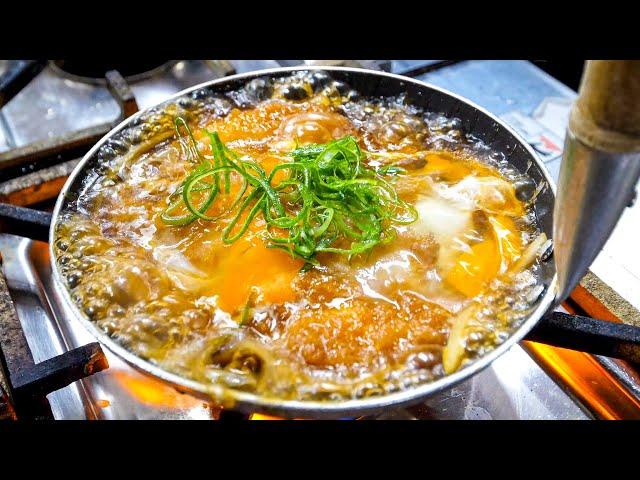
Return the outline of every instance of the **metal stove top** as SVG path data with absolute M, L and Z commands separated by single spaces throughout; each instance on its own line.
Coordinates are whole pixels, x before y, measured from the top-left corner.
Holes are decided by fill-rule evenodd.
M 451 62 L 431 60 L 394 60 L 390 61 L 359 61 L 360 65 L 401 73 L 410 71 L 419 78 L 443 87 L 467 97 L 502 117 L 515 128 L 534 146 L 546 163 L 553 176 L 557 176 L 563 136 L 570 104 L 575 93 L 552 79 L 527 61 L 485 61 Z M 562 384 L 558 385 L 532 358 L 523 346 L 515 346 L 483 372 L 449 390 L 432 397 L 421 406 L 389 412 L 378 418 L 487 419 L 584 419 L 593 417 L 592 413 L 577 402 Z M 105 352 L 111 368 L 48 395 L 54 418 L 62 419 L 217 419 L 221 410 L 195 398 L 183 394 L 135 371 L 109 352 Z M 0 111 L 0 153 L 78 129 L 91 127 L 115 120 L 120 113 L 119 106 L 105 87 L 74 81 L 49 66 Z M 66 311 L 51 287 L 51 274 L 46 243 L 2 232 L 0 242 L 5 277 L 29 346 L 37 363 L 94 340 Z M 302 61 L 245 60 L 241 61 L 179 61 L 155 76 L 129 84 L 140 108 L 146 108 L 189 86 L 228 74 L 231 69 L 240 72 L 302 63 Z M 0 61 L 0 74 L 8 63 Z M 322 61 L 334 65 L 336 61 Z

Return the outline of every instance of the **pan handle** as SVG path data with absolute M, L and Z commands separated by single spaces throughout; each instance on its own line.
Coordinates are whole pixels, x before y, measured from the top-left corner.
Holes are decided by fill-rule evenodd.
M 0 224 L 6 224 L 10 233 L 27 237 L 35 240 L 48 241 L 49 231 L 53 215 L 49 212 L 4 203 L 0 203 Z
M 552 312 L 541 319 L 534 329 L 524 339 L 560 347 L 625 360 L 640 365 L 640 327 L 575 315 L 566 314 L 561 312 Z

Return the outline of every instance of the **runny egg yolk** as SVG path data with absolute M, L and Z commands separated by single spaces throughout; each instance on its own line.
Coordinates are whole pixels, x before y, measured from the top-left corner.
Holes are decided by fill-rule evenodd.
M 496 275 L 500 267 L 500 258 L 495 240 L 489 238 L 471 246 L 469 251 L 463 252 L 459 257 L 457 262 L 449 272 L 445 278 L 446 282 L 468 297 L 473 297 L 481 291 L 484 285 Z
M 511 264 L 520 257 L 523 249 L 522 240 L 513 219 L 507 216 L 501 215 L 487 217 L 493 228 L 497 243 L 501 260 L 500 273 L 504 273 Z
M 515 224 L 511 218 L 504 216 L 489 217 L 489 221 L 493 228 L 493 235 L 478 243 L 471 246 L 469 250 L 460 254 L 456 263 L 446 275 L 445 280 L 448 284 L 468 297 L 473 297 L 480 293 L 485 285 L 499 274 L 504 273 L 507 269 L 520 255 L 522 251 L 522 242 Z
M 473 173 L 478 174 L 484 174 L 493 175 L 492 170 L 477 162 L 471 163 L 455 156 L 454 154 L 446 152 L 439 152 L 426 155 L 426 166 L 414 173 L 422 175 L 427 174 L 435 174 L 441 177 L 443 181 L 453 182 L 457 182 L 465 178 Z
M 292 285 L 304 262 L 281 250 L 268 248 L 260 234 L 265 225 L 255 220 L 250 227 L 250 232 L 229 245 L 222 245 L 218 238 L 219 232 L 203 233 L 201 239 L 184 252 L 188 259 L 200 269 L 209 272 L 205 290 L 216 295 L 218 307 L 231 313 L 242 309 L 254 291 L 261 295 L 261 303 L 276 304 L 294 300 L 295 293 Z M 272 139 L 288 151 L 297 144 L 324 143 L 354 132 L 352 125 L 346 117 L 330 111 L 307 111 L 306 107 L 278 102 L 267 102 L 252 110 L 234 110 L 224 119 L 217 120 L 208 125 L 208 131 L 218 131 L 223 141 L 248 140 L 259 142 Z M 277 164 L 286 162 L 287 158 L 271 153 L 252 153 L 268 175 Z M 208 145 L 210 139 L 200 129 L 195 134 L 197 140 Z M 286 178 L 287 172 L 283 170 L 277 173 L 273 179 L 274 185 Z M 232 187 L 230 200 L 240 186 L 237 181 Z
M 243 237 L 226 248 L 218 266 L 217 272 L 214 277 L 214 289 L 218 295 L 218 306 L 228 312 L 234 312 L 243 308 L 254 289 L 262 296 L 262 301 L 275 304 L 295 300 L 295 293 L 292 287 L 292 283 L 304 262 L 280 250 L 267 248 L 264 241 L 260 238 L 254 237 Z

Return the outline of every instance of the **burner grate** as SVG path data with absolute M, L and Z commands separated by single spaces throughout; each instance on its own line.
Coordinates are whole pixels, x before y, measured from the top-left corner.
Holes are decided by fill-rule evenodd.
M 83 59 L 81 60 L 54 60 L 49 63 L 59 72 L 72 80 L 94 84 L 105 84 L 109 81 L 105 79 L 107 72 L 117 70 L 128 82 L 132 82 L 147 78 L 172 67 L 178 62 L 169 60 L 139 59 L 135 61 L 112 61 L 112 62 L 100 60 Z
M 81 157 L 103 136 L 117 124 L 138 110 L 136 100 L 124 78 L 116 70 L 107 72 L 105 79 L 109 91 L 120 107 L 120 113 L 114 122 L 88 128 L 73 132 L 51 139 L 41 141 L 0 153 L 0 181 L 5 181 L 19 176 L 37 168 L 47 167 Z M 6 90 L 14 90 L 16 81 L 24 81 L 23 76 L 13 75 L 9 80 L 0 82 Z M 10 75 L 12 71 L 4 74 L 3 77 Z M 37 74 L 36 70 L 30 72 Z
M 5 415 L 21 418 L 40 419 L 54 418 L 46 395 L 78 380 L 108 368 L 108 362 L 99 344 L 94 342 L 70 350 L 38 363 L 34 359 L 14 307 L 4 276 L 0 273 L 0 361 L 6 392 L 1 392 L 0 411 Z M 111 124 L 81 131 L 50 141 L 41 142 L 0 154 L 0 179 L 12 178 L 12 174 L 36 163 L 40 166 L 48 166 L 81 154 L 111 128 Z M 2 203 L 0 207 L 0 215 L 15 233 L 46 240 L 51 219 L 50 213 Z M 44 68 L 44 62 L 40 61 L 17 62 L 15 67 L 4 73 L 0 79 L 0 107 L 14 96 Z M 135 113 L 138 109 L 136 101 L 128 85 L 119 72 L 112 70 L 106 73 L 105 82 L 120 107 L 119 121 Z
M 78 380 L 108 368 L 108 363 L 99 343 L 95 342 L 70 350 L 40 363 L 35 362 L 16 313 L 4 277 L 0 274 L 0 364 L 7 393 L 1 390 L 0 415 L 16 417 L 22 419 L 52 419 L 53 415 L 46 395 Z

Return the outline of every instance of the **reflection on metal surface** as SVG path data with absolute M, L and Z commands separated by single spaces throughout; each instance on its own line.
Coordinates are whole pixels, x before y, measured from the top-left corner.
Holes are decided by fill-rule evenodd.
M 119 112 L 118 105 L 104 85 L 92 85 L 62 77 L 50 64 L 39 76 L 34 79 L 9 103 L 0 112 L 0 138 L 3 130 L 7 141 L 0 140 L 0 151 L 26 145 L 36 141 L 59 136 L 66 133 L 110 122 L 116 119 Z M 159 72 L 153 77 L 134 82 L 130 86 L 141 110 L 164 100 L 169 96 L 185 88 L 224 75 L 204 62 L 200 61 L 183 60 L 174 64 L 172 68 Z
M 109 70 L 117 70 L 126 78 L 127 82 L 134 82 L 146 79 L 161 74 L 170 69 L 178 62 L 174 60 L 150 61 L 127 62 L 129 61 L 115 62 L 93 61 L 79 60 L 81 61 L 68 60 L 53 60 L 49 62 L 50 66 L 56 73 L 65 78 L 75 81 L 98 85 L 102 85 L 106 84 L 104 74 Z
M 554 215 L 554 233 L 555 259 L 559 285 L 558 300 L 564 300 L 576 286 L 605 244 L 625 208 L 629 205 L 640 175 L 640 152 L 620 153 L 605 152 L 584 144 L 568 128 L 565 143 L 565 151 L 560 171 Z
M 31 240 L 19 237 L 0 235 L 0 250 L 3 260 L 3 272 L 28 344 L 33 356 L 34 361 L 38 363 L 60 354 L 68 349 L 52 322 L 46 321 L 51 317 L 51 313 L 46 304 L 41 301 L 43 293 L 41 284 L 29 258 L 31 244 Z M 54 417 L 74 419 L 95 418 L 91 406 L 81 385 L 77 382 L 51 394 L 48 397 Z
M 268 415 L 255 413 L 256 414 L 252 414 L 249 418 L 249 420 L 259 421 L 272 420 L 283 420 L 282 418 Z
M 134 374 L 128 370 L 120 369 L 110 371 L 110 374 L 116 381 L 120 390 L 124 392 L 141 404 L 150 408 L 161 409 L 169 409 L 179 411 L 192 411 L 192 416 L 198 416 L 202 415 L 202 418 L 208 418 L 212 414 L 217 417 L 219 410 L 204 402 L 191 396 L 179 393 L 178 391 L 148 376 Z
M 39 170 L 35 172 L 2 182 L 0 182 L 0 202 L 23 206 L 30 206 L 48 200 L 55 199 L 65 182 L 67 177 L 80 160 L 76 159 Z
M 629 390 L 636 399 L 640 399 L 640 374 L 629 364 L 621 360 L 600 356 L 595 356 L 596 361 L 601 365 L 619 381 L 623 386 Z
M 492 363 L 490 367 L 451 390 L 434 395 L 420 406 L 409 409 L 417 419 L 467 419 L 474 420 L 497 419 L 526 419 L 537 420 L 560 419 L 568 420 L 589 418 L 571 398 L 545 374 L 520 346 L 515 346 Z
M 640 419 L 640 377 L 636 371 L 623 361 L 550 346 L 533 342 L 523 342 L 523 346 L 542 368 L 550 374 L 574 399 L 598 418 L 605 419 Z M 614 317 L 601 316 L 589 311 L 585 311 L 571 300 L 563 304 L 560 310 L 571 314 L 590 315 L 613 321 L 620 321 Z
M 105 351 L 110 365 L 109 369 L 48 395 L 56 419 L 216 419 L 220 411 L 197 399 L 180 393 L 175 390 L 135 371 L 110 352 Z M 64 351 L 94 341 L 81 325 L 70 322 L 71 316 L 65 316 L 50 289 L 50 271 L 47 244 L 12 235 L 0 234 L 0 250 L 4 260 L 3 269 L 21 322 L 36 361 L 44 360 Z
M 237 73 L 242 73 L 270 68 L 276 68 L 281 66 L 277 61 L 273 60 L 231 60 L 229 61 L 234 68 Z
M 569 390 L 574 397 L 598 418 L 605 419 L 640 419 L 640 402 L 629 393 L 593 356 L 583 353 L 531 342 L 524 342 L 526 348 L 537 361 L 541 365 Z
M 449 390 L 433 395 L 422 404 L 408 408 L 394 409 L 374 417 L 362 417 L 362 419 L 391 420 L 461 419 L 472 420 L 511 419 L 546 420 L 558 419 L 569 420 L 578 420 L 591 418 L 571 398 L 544 373 L 521 347 L 516 346 L 494 361 L 490 367 L 466 381 Z M 250 420 L 277 420 L 281 418 L 260 414 L 252 414 Z

